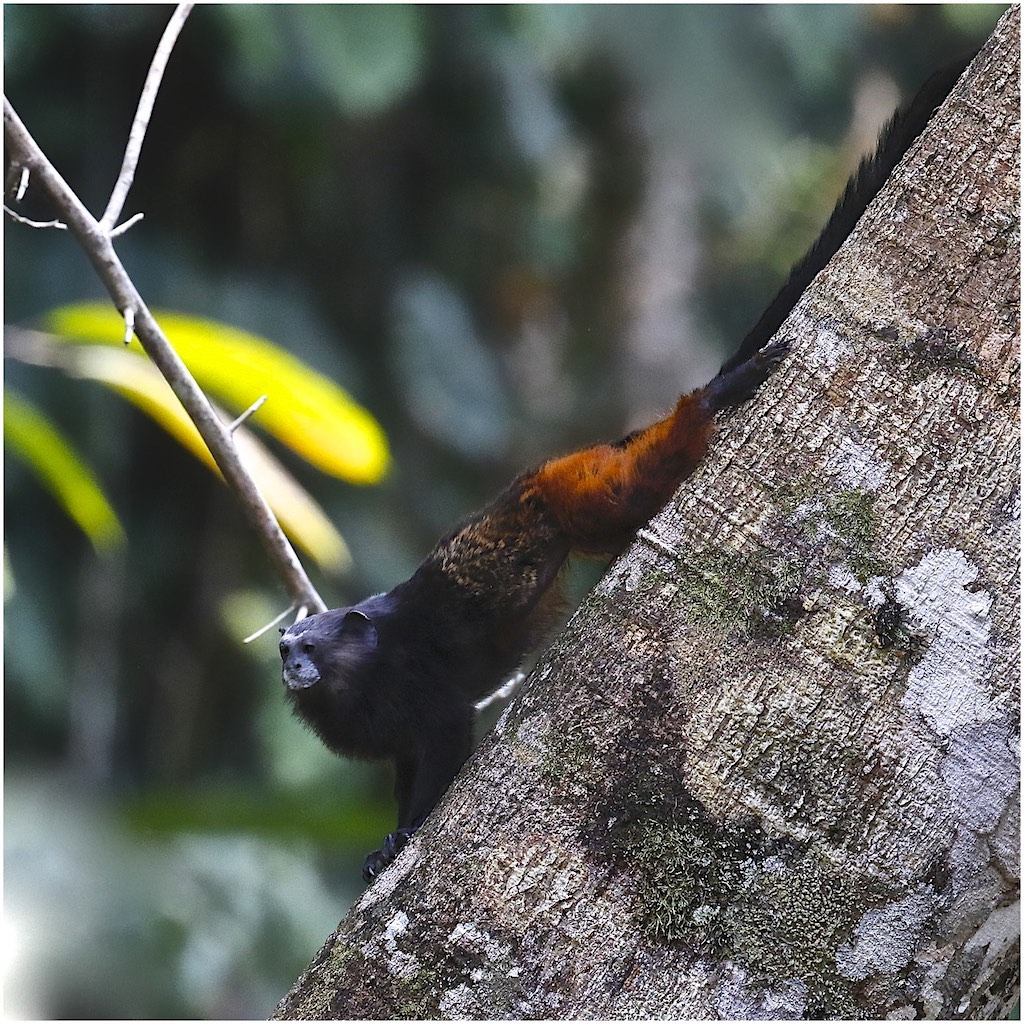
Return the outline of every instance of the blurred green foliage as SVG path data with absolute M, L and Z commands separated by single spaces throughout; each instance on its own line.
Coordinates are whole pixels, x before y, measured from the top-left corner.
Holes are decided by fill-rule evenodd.
M 316 471 L 271 438 L 267 444 L 340 529 L 353 552 L 350 570 L 316 576 L 324 597 L 337 605 L 389 587 L 411 572 L 437 535 L 539 457 L 635 424 L 711 374 L 772 296 L 790 262 L 814 236 L 875 127 L 935 66 L 985 39 L 1003 8 L 987 6 L 642 5 L 416 6 L 197 5 L 170 61 L 125 213 L 147 215 L 117 246 L 146 302 L 262 337 L 340 385 L 384 427 L 393 467 L 383 484 L 359 488 Z M 388 772 L 331 758 L 284 710 L 272 637 L 244 649 L 238 640 L 287 603 L 225 489 L 146 417 L 96 383 L 7 358 L 7 382 L 73 443 L 120 517 L 127 543 L 104 560 L 19 461 L 6 461 L 5 897 L 8 1016 L 264 1016 L 358 892 L 360 859 L 391 823 Z M 5 5 L 5 91 L 32 133 L 90 208 L 102 210 L 117 171 L 140 87 L 170 9 L 154 5 Z M 5 321 L 19 330 L 41 328 L 53 308 L 105 299 L 86 261 L 65 233 L 6 226 Z M 18 208 L 28 217 L 50 219 L 45 198 L 31 188 Z

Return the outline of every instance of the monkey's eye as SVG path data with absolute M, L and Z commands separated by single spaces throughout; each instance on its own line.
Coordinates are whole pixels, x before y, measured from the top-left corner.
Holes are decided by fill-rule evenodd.
M 289 651 L 289 646 L 287 642 L 283 640 L 279 643 L 279 652 L 282 659 L 286 659 L 288 655 Z
M 309 642 L 305 642 L 302 646 L 303 652 L 308 655 L 312 655 L 315 650 L 315 645 Z

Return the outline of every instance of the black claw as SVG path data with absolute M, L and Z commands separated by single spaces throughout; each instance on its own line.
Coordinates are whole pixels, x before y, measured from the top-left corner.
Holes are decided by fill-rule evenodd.
M 364 863 L 362 874 L 364 881 L 370 882 L 393 861 L 415 831 L 409 828 L 400 828 L 386 836 L 381 849 L 368 855 Z
M 704 391 L 704 401 L 709 411 L 715 412 L 726 407 L 739 404 L 751 398 L 760 386 L 788 353 L 790 346 L 789 339 L 782 338 L 774 341 L 757 352 L 745 362 L 727 372 L 721 373 L 707 385 Z
M 790 346 L 790 338 L 779 338 L 758 352 L 755 358 L 773 365 L 777 364 L 789 352 Z

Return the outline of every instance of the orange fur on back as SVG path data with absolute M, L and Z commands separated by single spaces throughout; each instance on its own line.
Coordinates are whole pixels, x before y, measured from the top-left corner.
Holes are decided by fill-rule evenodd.
M 536 472 L 533 482 L 549 510 L 576 550 L 592 554 L 615 554 L 627 544 L 633 533 L 665 505 L 681 481 L 691 474 L 707 450 L 712 427 L 712 416 L 703 400 L 703 389 L 681 397 L 672 415 L 628 436 L 616 444 L 602 444 L 545 462 Z

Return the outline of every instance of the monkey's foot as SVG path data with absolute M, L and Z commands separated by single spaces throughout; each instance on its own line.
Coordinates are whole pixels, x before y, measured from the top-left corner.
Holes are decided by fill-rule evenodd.
M 750 359 L 731 370 L 719 375 L 706 386 L 704 400 L 711 411 L 717 411 L 726 407 L 739 404 L 751 398 L 758 388 L 789 351 L 789 339 L 777 339 L 754 354 Z
M 364 881 L 369 883 L 395 859 L 415 831 L 410 828 L 400 828 L 385 837 L 382 848 L 368 855 L 365 861 L 362 873 Z

